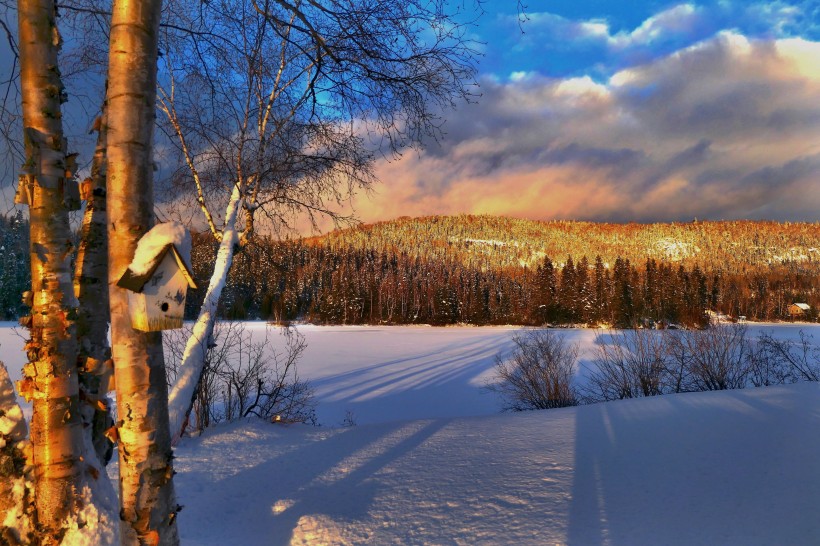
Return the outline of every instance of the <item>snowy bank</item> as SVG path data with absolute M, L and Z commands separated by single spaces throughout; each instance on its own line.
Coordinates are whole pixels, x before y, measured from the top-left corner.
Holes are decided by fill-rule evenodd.
M 434 419 L 333 429 L 284 428 L 257 422 L 214 428 L 198 439 L 185 439 L 177 453 L 177 495 L 186 508 L 179 517 L 183 543 L 192 545 L 367 544 L 532 544 L 725 545 L 816 544 L 820 531 L 816 510 L 820 497 L 820 435 L 820 384 L 802 384 L 716 393 L 691 393 L 554 410 L 476 418 Z

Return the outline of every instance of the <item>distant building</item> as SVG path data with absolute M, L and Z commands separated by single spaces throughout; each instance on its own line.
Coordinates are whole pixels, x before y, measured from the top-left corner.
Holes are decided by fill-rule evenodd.
M 811 309 L 809 305 L 805 303 L 794 303 L 788 306 L 787 311 L 790 317 L 790 318 L 794 319 L 805 316 L 808 314 Z
M 705 313 L 708 317 L 710 324 L 716 324 L 732 322 L 731 317 L 723 313 L 710 310 L 706 310 Z

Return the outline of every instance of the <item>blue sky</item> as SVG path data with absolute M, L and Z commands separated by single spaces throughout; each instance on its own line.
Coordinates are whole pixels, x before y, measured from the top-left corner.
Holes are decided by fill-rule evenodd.
M 717 0 L 689 2 L 602 0 L 528 0 L 522 18 L 516 0 L 490 0 L 483 3 L 485 12 L 472 31 L 483 52 L 478 73 L 480 101 L 445 113 L 444 137 L 393 161 L 379 161 L 376 171 L 381 180 L 373 194 L 357 196 L 352 205 L 362 221 L 386 220 L 404 215 L 487 213 L 539 219 L 571 219 L 601 221 L 687 221 L 693 219 L 766 219 L 819 222 L 820 218 L 820 0 L 769 1 Z M 70 102 L 66 118 L 75 129 L 69 136 L 76 145 L 94 145 L 86 129 L 96 106 L 84 110 Z M 474 0 L 452 0 L 452 4 L 473 18 Z M 8 186 L 0 188 L 0 201 L 11 199 Z M 14 178 L 10 167 L 0 178 Z M 7 54 L 0 43 L 0 57 Z
M 479 78 L 480 102 L 447 114 L 444 139 L 395 162 L 382 162 L 378 170 L 383 181 L 372 198 L 357 200 L 356 207 L 365 222 L 409 214 L 494 213 L 541 219 L 577 219 L 607 221 L 685 221 L 693 219 L 764 219 L 820 222 L 820 1 L 782 2 L 724 0 L 704 2 L 561 0 L 527 2 L 524 20 L 520 19 L 515 0 L 485 2 L 485 13 L 474 33 L 484 45 Z
M 492 0 L 483 5 L 488 15 L 481 19 L 477 34 L 487 45 L 481 70 L 503 77 L 517 71 L 534 71 L 549 77 L 564 77 L 590 75 L 597 79 L 607 78 L 613 71 L 659 58 L 712 37 L 722 31 L 733 31 L 750 38 L 767 39 L 797 37 L 817 40 L 820 33 L 820 4 L 816 2 L 766 2 L 744 1 L 680 2 L 589 0 L 585 1 L 545 0 L 527 2 L 523 18 L 519 17 L 515 1 Z

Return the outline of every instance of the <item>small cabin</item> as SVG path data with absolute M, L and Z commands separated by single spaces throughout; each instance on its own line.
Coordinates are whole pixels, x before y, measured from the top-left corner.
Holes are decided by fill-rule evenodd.
M 196 288 L 192 273 L 173 243 L 169 243 L 158 250 L 145 269 L 144 273 L 137 274 L 129 267 L 116 285 L 128 290 L 128 305 L 132 328 L 143 331 L 157 331 L 182 327 L 187 288 Z
M 705 313 L 707 315 L 710 324 L 718 324 L 731 322 L 731 317 L 723 313 L 710 310 L 706 310 Z
M 811 309 L 809 305 L 805 303 L 794 303 L 788 306 L 787 311 L 790 317 L 794 319 L 807 315 Z

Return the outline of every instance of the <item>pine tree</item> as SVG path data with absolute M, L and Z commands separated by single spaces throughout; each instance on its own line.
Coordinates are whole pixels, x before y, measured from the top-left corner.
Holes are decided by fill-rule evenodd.
M 559 294 L 560 309 L 562 322 L 575 322 L 578 318 L 575 312 L 577 299 L 576 270 L 572 257 L 568 256 L 567 260 L 561 271 Z

